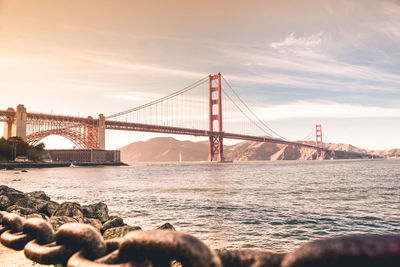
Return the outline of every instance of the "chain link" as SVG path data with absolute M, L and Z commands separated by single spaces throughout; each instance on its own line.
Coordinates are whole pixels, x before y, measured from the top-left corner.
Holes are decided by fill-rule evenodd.
M 224 266 L 245 267 L 280 267 L 331 266 L 400 266 L 400 234 L 376 235 L 371 234 L 342 236 L 312 241 L 304 244 L 292 252 L 288 253 L 275 253 L 262 250 L 212 250 L 200 240 L 188 234 L 168 230 L 136 231 L 131 232 L 121 238 L 117 238 L 105 241 L 97 229 L 87 224 L 75 223 L 69 223 L 62 225 L 56 233 L 48 222 L 42 219 L 36 218 L 25 219 L 16 214 L 0 211 L 0 240 L 3 245 L 14 250 L 24 250 L 25 256 L 35 262 L 42 264 L 59 264 L 70 267 L 84 266 L 99 267 L 113 266 L 122 267 L 134 266 L 138 267 L 151 266 L 159 267 L 170 266 L 179 266 L 176 261 L 183 266 L 204 267 L 220 267 Z

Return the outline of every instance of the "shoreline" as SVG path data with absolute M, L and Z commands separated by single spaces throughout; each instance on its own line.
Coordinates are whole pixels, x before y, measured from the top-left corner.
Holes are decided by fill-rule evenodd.
M 128 166 L 135 165 L 158 164 L 162 165 L 167 164 L 171 164 L 188 165 L 195 164 L 216 165 L 229 163 L 230 164 L 255 164 L 268 163 L 274 164 L 278 163 L 299 162 L 315 163 L 328 162 L 344 162 L 363 161 L 380 160 L 378 161 L 387 160 L 400 160 L 399 158 L 376 158 L 374 159 L 339 159 L 319 161 L 313 160 L 278 160 L 274 161 L 270 160 L 263 160 L 241 161 L 218 162 L 198 161 L 186 161 L 179 163 L 174 161 L 164 162 L 160 161 L 148 162 L 131 162 L 127 163 L 123 162 L 103 162 L 105 163 L 86 162 L 74 163 L 74 166 L 79 167 L 91 167 L 114 166 Z M 39 168 L 52 168 L 71 167 L 71 162 L 49 163 L 24 162 L 0 162 L 0 170 L 15 170 L 24 169 Z
M 70 167 L 71 163 L 67 162 L 53 163 L 44 163 L 24 162 L 0 162 L 0 169 L 12 170 L 17 169 L 41 168 L 51 168 L 66 167 Z M 80 162 L 78 163 L 74 163 L 75 166 L 84 167 L 89 167 L 110 166 L 128 166 L 128 164 L 121 162 L 106 162 L 102 163 L 88 162 Z

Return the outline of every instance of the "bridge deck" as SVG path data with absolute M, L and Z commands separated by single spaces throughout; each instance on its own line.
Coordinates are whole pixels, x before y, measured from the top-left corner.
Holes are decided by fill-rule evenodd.
M 166 126 L 154 125 L 135 123 L 116 121 L 106 121 L 106 129 L 132 131 L 150 132 L 163 133 L 175 134 L 197 136 L 202 136 L 206 137 L 211 136 L 217 136 L 220 132 L 213 132 L 202 130 Z M 316 146 L 297 142 L 288 141 L 280 139 L 264 136 L 254 136 L 223 132 L 222 134 L 223 138 L 228 139 L 246 140 L 248 141 L 263 142 L 281 144 L 298 146 L 299 147 L 304 147 L 314 149 L 322 149 Z

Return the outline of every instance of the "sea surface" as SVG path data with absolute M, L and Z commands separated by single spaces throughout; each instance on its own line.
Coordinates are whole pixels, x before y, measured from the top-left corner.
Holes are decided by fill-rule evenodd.
M 214 248 L 259 248 L 280 251 L 292 250 L 304 241 L 332 235 L 355 233 L 400 233 L 400 160 L 348 160 L 344 161 L 305 161 L 259 162 L 215 164 L 138 164 L 126 167 L 86 167 L 43 169 L 29 169 L 27 173 L 16 171 L 0 171 L 0 183 L 27 192 L 35 190 L 43 190 L 56 202 L 72 201 L 84 204 L 90 204 L 102 201 L 108 205 L 110 214 L 124 218 L 125 222 L 133 226 L 139 225 L 145 230 L 156 228 L 166 222 L 173 224 L 177 230 L 191 233 Z

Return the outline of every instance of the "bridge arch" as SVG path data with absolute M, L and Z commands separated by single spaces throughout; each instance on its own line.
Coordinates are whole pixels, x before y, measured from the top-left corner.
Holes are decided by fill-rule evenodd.
M 78 131 L 76 131 L 69 129 L 64 129 L 66 128 L 62 129 L 54 129 L 43 131 L 36 132 L 31 134 L 26 137 L 26 141 L 30 144 L 32 145 L 36 145 L 43 139 L 48 136 L 52 135 L 56 135 L 64 137 L 69 140 L 79 149 L 83 149 L 87 148 L 87 141 L 84 134 Z M 92 141 L 94 140 L 89 140 Z

